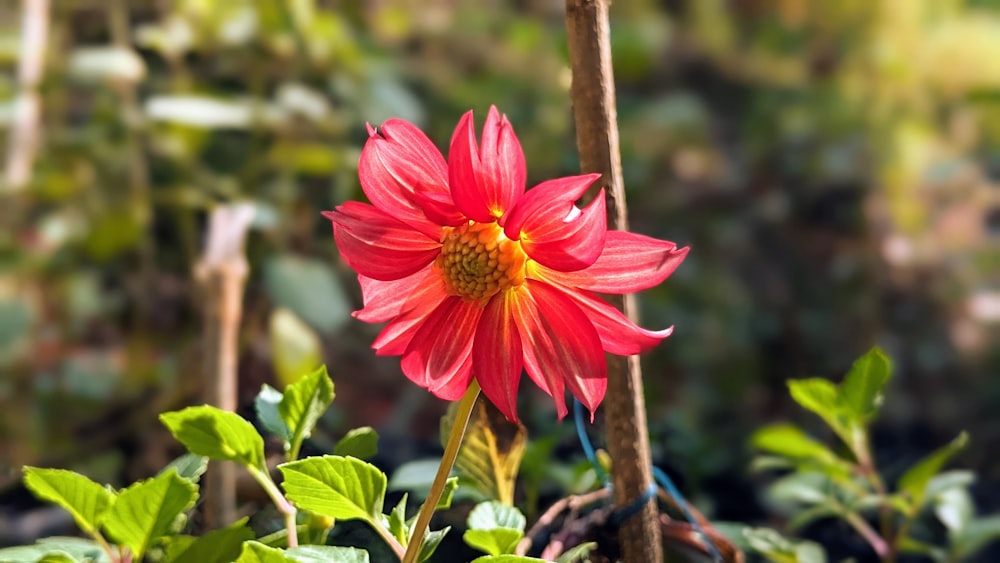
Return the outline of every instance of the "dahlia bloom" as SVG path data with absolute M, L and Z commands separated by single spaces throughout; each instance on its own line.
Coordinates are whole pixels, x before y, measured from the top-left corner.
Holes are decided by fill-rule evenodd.
M 671 274 L 687 254 L 688 248 L 629 232 L 607 230 L 604 191 L 582 210 L 574 204 L 600 175 L 592 174 L 553 179 L 525 191 L 526 171 L 524 153 L 508 119 L 491 107 L 478 145 L 471 110 L 461 118 L 451 140 L 448 163 L 424 133 L 406 121 L 391 118 L 378 129 L 368 126 L 369 136 L 359 161 L 359 181 L 371 204 L 349 201 L 324 215 L 332 221 L 335 240 L 345 262 L 357 272 L 365 306 L 353 315 L 364 322 L 388 323 L 372 344 L 378 355 L 401 356 L 402 371 L 415 383 L 446 400 L 459 400 L 475 377 L 483 392 L 509 419 L 517 421 L 516 398 L 522 370 L 554 400 L 560 419 L 567 413 L 564 396 L 567 387 L 592 413 L 604 397 L 607 380 L 605 354 L 634 355 L 655 346 L 673 330 L 650 331 L 637 326 L 597 295 L 635 292 L 655 286 Z

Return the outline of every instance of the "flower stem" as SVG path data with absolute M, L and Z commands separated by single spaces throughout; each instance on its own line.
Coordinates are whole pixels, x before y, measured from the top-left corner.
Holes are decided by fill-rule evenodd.
M 419 513 L 412 536 L 402 559 L 402 563 L 414 563 L 419 555 L 423 539 L 456 459 L 474 406 L 480 391 L 478 383 L 473 379 L 467 391 L 460 401 L 442 458 L 429 493 Z
M 283 496 L 278 487 L 272 479 L 267 471 L 247 465 L 247 469 L 254 478 L 265 490 L 277 509 L 284 517 L 287 533 L 287 544 L 289 548 L 298 547 L 296 519 L 296 508 Z

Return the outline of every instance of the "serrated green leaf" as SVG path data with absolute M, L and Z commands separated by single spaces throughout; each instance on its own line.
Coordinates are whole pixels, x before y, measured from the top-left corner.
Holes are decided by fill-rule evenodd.
M 941 469 L 947 461 L 959 451 L 965 447 L 968 442 L 968 435 L 964 431 L 952 441 L 924 458 L 905 472 L 900 479 L 898 485 L 901 491 L 905 492 L 913 502 L 914 510 L 919 510 L 923 504 L 928 483 Z
M 487 555 L 475 559 L 470 563 L 549 563 L 544 560 L 535 558 L 508 554 L 502 555 Z
M 243 544 L 242 550 L 234 563 L 299 563 L 297 560 L 286 554 L 283 550 L 270 547 L 256 541 L 248 541 Z
M 369 555 L 365 550 L 351 547 L 346 547 L 319 545 L 307 545 L 288 549 L 285 553 L 301 563 L 326 563 L 330 562 L 343 563 L 369 563 Z
M 344 437 L 339 440 L 336 445 L 333 453 L 336 455 L 355 457 L 361 459 L 369 459 L 378 454 L 378 434 L 373 428 L 366 426 L 353 429 L 346 433 Z
M 280 416 L 289 429 L 291 436 L 286 445 L 292 457 L 296 456 L 304 440 L 309 437 L 316 423 L 332 402 L 335 396 L 333 383 L 328 374 L 325 366 L 321 366 L 315 370 L 287 387 L 278 406 Z
M 387 527 L 391 535 L 402 545 L 406 545 L 409 541 L 411 534 L 411 528 L 407 525 L 406 510 L 406 506 L 408 498 L 408 494 L 404 493 L 401 499 L 390 513 L 387 519 Z
M 191 453 L 204 456 L 215 460 L 234 461 L 250 467 L 261 468 L 264 464 L 264 454 L 263 439 L 250 423 L 235 413 L 226 411 L 207 405 L 203 405 L 161 414 L 160 419 L 177 440 L 183 444 Z
M 193 506 L 198 493 L 195 485 L 177 474 L 175 469 L 148 480 L 138 482 L 121 491 L 105 517 L 103 525 L 109 536 L 118 543 L 126 546 L 132 551 L 136 560 L 140 560 L 152 543 L 166 533 L 178 515 Z
M 386 490 L 386 477 L 377 467 L 354 458 L 327 455 L 320 457 L 312 457 L 280 465 L 279 469 L 284 477 L 283 486 L 289 499 L 300 507 L 320 515 L 340 519 L 362 519 L 375 527 L 382 515 L 383 500 Z
M 99 529 L 101 521 L 114 501 L 114 494 L 99 484 L 82 475 L 68 470 L 24 467 L 24 484 L 37 498 L 54 503 L 68 511 L 73 517 L 79 527 L 86 533 L 92 535 Z
M 799 405 L 818 415 L 847 443 L 851 443 L 850 433 L 847 426 L 847 422 L 837 386 L 828 380 L 816 378 L 797 380 L 788 380 L 788 384 L 791 396 Z
M 164 473 L 172 469 L 176 470 L 179 476 L 196 484 L 200 481 L 200 477 L 204 474 L 207 469 L 208 463 L 208 458 L 195 454 L 189 453 L 181 456 L 172 461 L 158 473 Z
M 246 526 L 248 519 L 245 517 L 227 527 L 208 532 L 180 548 L 174 548 L 173 544 L 168 547 L 165 559 L 166 563 L 228 563 L 235 560 L 241 553 L 243 543 L 255 539 L 255 532 Z
M 463 539 L 467 545 L 491 555 L 511 554 L 523 536 L 523 532 L 517 529 L 496 527 L 491 529 L 468 529 L 463 535 Z
M 428 560 L 434 553 L 446 535 L 450 531 L 450 527 L 446 527 L 440 530 L 428 531 L 425 535 L 417 557 L 417 562 L 422 563 Z
M 281 438 L 287 443 L 291 437 L 291 432 L 285 423 L 280 414 L 278 406 L 283 398 L 283 393 L 264 383 L 261 389 L 255 398 L 254 404 L 257 417 L 264 428 Z
M 515 481 L 527 442 L 527 432 L 523 425 L 511 423 L 490 401 L 478 401 L 473 410 L 455 465 L 457 473 L 464 477 L 489 498 L 495 499 L 507 505 L 513 505 Z M 458 402 L 452 404 L 441 423 L 442 444 L 446 441 L 452 427 Z
M 884 387 L 890 376 L 891 370 L 890 361 L 881 349 L 875 347 L 855 361 L 840 387 L 840 393 L 844 406 L 861 422 L 866 422 L 872 418 L 882 401 Z
M 469 529 L 478 530 L 488 530 L 498 528 L 509 528 L 524 531 L 526 523 L 526 518 L 517 508 L 506 505 L 496 501 L 486 501 L 476 505 L 468 516 L 467 523 Z

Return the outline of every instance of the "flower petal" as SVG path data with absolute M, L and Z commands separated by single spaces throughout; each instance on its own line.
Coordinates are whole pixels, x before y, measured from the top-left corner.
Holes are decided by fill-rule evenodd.
M 359 178 L 363 191 L 373 205 L 417 229 L 426 232 L 434 228 L 412 196 L 418 187 L 428 191 L 449 194 L 447 165 L 441 153 L 419 128 L 401 119 L 389 119 L 377 130 L 369 125 L 369 138 L 364 147 L 359 162 Z
M 600 175 L 595 173 L 554 179 L 543 182 L 528 190 L 500 220 L 500 225 L 504 227 L 506 236 L 513 240 L 520 240 L 523 230 L 529 230 L 542 224 L 563 221 L 569 216 L 577 201 Z
M 600 293 L 619 294 L 632 293 L 656 286 L 674 272 L 689 251 L 689 247 L 677 248 L 673 242 L 659 240 L 639 234 L 622 231 L 608 231 L 603 252 L 592 265 L 582 270 L 571 272 L 555 270 L 538 264 L 534 273 L 529 271 L 530 276 L 559 283 L 564 286 L 580 288 Z
M 521 339 L 516 325 L 511 314 L 511 302 L 517 297 L 509 292 L 502 292 L 493 298 L 484 309 L 477 328 L 473 350 L 473 372 L 485 396 L 511 421 L 517 422 L 517 393 L 524 363 Z
M 526 167 L 522 148 L 506 116 L 501 116 L 495 107 L 491 107 L 484 128 L 481 147 L 477 146 L 473 114 L 470 110 L 460 120 L 452 137 L 448 158 L 451 193 L 457 208 L 468 217 L 479 222 L 492 222 L 513 206 L 525 189 Z
M 658 331 L 651 331 L 639 327 L 609 303 L 589 292 L 560 287 L 558 284 L 552 285 L 571 299 L 582 309 L 594 326 L 600 338 L 604 350 L 609 353 L 626 356 L 642 353 L 654 347 L 673 332 L 673 327 Z
M 440 252 L 440 242 L 416 230 L 373 206 L 357 202 L 350 201 L 323 215 L 333 222 L 336 243 L 347 264 L 361 275 L 383 281 L 396 280 L 410 275 L 429 264 Z
M 512 314 L 522 341 L 526 372 L 536 384 L 555 399 L 558 416 L 562 418 L 568 413 L 562 391 L 567 385 L 575 396 L 593 412 L 602 400 L 606 386 L 607 369 L 601 342 L 596 330 L 584 312 L 558 290 L 543 282 L 532 281 L 520 287 L 512 300 Z
M 363 309 L 353 312 L 352 316 L 365 322 L 374 323 L 389 321 L 408 310 L 431 303 L 435 306 L 443 300 L 446 294 L 440 272 L 431 266 L 401 279 L 390 281 L 381 281 L 359 275 L 358 280 L 361 287 L 364 305 Z
M 466 302 L 456 297 L 448 297 L 427 318 L 413 337 L 401 359 L 402 370 L 411 380 L 437 396 L 450 400 L 458 399 L 467 389 L 471 379 L 472 351 L 476 328 L 483 310 L 477 303 Z
M 583 269 L 593 264 L 603 251 L 607 229 L 604 190 L 581 212 L 577 212 L 575 218 L 548 222 L 530 220 L 525 222 L 521 232 L 521 241 L 522 247 L 528 256 L 542 265 L 560 271 L 569 272 Z

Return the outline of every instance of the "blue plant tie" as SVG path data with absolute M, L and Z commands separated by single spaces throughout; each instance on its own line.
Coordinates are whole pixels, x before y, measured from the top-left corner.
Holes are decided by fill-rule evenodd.
M 645 492 L 629 504 L 615 511 L 611 517 L 611 523 L 619 525 L 641 511 L 644 506 L 657 495 L 657 483 L 674 499 L 687 520 L 701 537 L 714 560 L 718 563 L 722 563 L 724 559 L 714 543 L 691 513 L 687 501 L 677 488 L 670 477 L 664 471 L 653 465 L 652 470 L 656 483 L 651 483 Z M 581 446 L 587 458 L 594 469 L 597 476 L 606 488 L 610 489 L 612 485 L 610 477 L 598 461 L 595 451 L 587 433 L 583 413 L 583 404 L 574 398 L 574 420 Z

